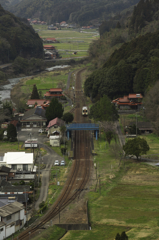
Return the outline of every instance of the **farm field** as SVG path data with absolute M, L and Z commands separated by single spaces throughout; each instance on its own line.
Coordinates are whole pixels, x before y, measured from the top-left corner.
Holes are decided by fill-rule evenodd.
M 97 176 L 100 177 L 100 184 L 98 183 L 96 191 L 95 190 L 95 183 L 86 198 L 88 201 L 89 211 L 91 227 L 91 231 L 70 231 L 62 238 L 63 240 L 92 239 L 101 239 L 114 240 L 117 233 L 125 231 L 129 238 L 129 240 L 141 240 L 158 239 L 159 231 L 159 205 L 158 201 L 159 191 L 159 184 L 158 180 L 159 172 L 159 168 L 151 166 L 145 163 L 138 161 L 138 162 L 131 160 L 124 160 L 119 167 L 119 160 L 115 159 L 115 154 L 113 149 L 117 150 L 115 143 L 111 143 L 110 148 L 101 137 L 99 142 L 95 141 L 95 150 L 97 154 L 94 158 L 94 161 L 97 165 Z
M 36 25 L 32 25 L 35 30 L 39 35 L 42 38 L 56 38 L 59 42 L 60 43 L 56 43 L 48 44 L 47 45 L 51 45 L 55 46 L 59 53 L 62 58 L 66 58 L 71 57 L 74 52 L 77 52 L 77 54 L 73 56 L 74 58 L 79 57 L 83 57 L 87 56 L 87 51 L 91 42 L 99 37 L 97 30 L 93 29 L 80 31 L 79 29 L 73 30 L 68 29 L 56 30 L 49 30 L 48 31 L 47 26 Z M 43 44 L 45 45 L 47 44 L 45 43 Z

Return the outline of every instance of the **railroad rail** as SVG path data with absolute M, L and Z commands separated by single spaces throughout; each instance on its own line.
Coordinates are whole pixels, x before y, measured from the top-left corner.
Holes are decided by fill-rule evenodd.
M 36 235 L 38 230 L 42 228 L 43 226 L 57 215 L 78 196 L 79 196 L 82 191 L 86 185 L 89 179 L 92 166 L 91 155 L 90 145 L 91 139 L 91 132 L 82 130 L 84 131 L 73 131 L 74 145 L 74 158 L 71 170 L 67 180 L 62 191 L 60 195 L 55 202 L 50 208 L 46 214 L 35 224 L 34 224 L 21 233 L 18 237 L 19 240 L 25 240 L 30 239 Z M 76 84 L 75 89 L 76 97 L 75 120 L 79 122 L 88 122 L 88 119 L 84 118 L 81 113 L 81 109 L 83 104 L 85 104 L 85 99 L 81 90 L 81 80 L 80 75 L 82 70 L 77 73 L 76 80 Z M 15 240 L 18 238 L 14 238 Z

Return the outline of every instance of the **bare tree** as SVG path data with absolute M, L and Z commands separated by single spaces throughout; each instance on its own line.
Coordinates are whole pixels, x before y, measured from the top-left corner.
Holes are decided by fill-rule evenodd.
M 106 140 L 109 144 L 110 146 L 110 144 L 113 138 L 114 139 L 115 139 L 116 142 L 116 135 L 115 126 L 114 122 L 110 121 L 104 121 L 100 123 L 100 127 L 103 132 L 104 130 Z

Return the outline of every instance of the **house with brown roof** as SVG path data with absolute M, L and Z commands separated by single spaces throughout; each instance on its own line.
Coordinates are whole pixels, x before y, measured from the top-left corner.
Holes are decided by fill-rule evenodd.
M 60 88 L 52 88 L 44 94 L 45 99 L 50 99 L 54 97 L 59 98 L 63 96 L 62 92 L 64 91 Z
M 140 108 L 142 104 L 142 100 L 143 98 L 142 94 L 138 93 L 139 94 L 130 94 L 127 96 L 123 96 L 125 97 L 118 98 L 112 101 L 112 103 L 114 103 L 118 108 L 123 110 L 124 108 L 124 110 L 127 109 L 138 109 Z

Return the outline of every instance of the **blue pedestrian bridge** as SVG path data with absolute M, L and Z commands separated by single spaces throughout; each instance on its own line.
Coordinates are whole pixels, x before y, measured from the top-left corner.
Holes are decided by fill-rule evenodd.
M 67 133 L 67 137 L 69 140 L 70 132 L 76 130 L 78 131 L 79 129 L 79 131 L 82 130 L 95 131 L 96 139 L 96 140 L 98 139 L 99 125 L 100 124 L 88 123 L 74 123 L 66 125 Z

